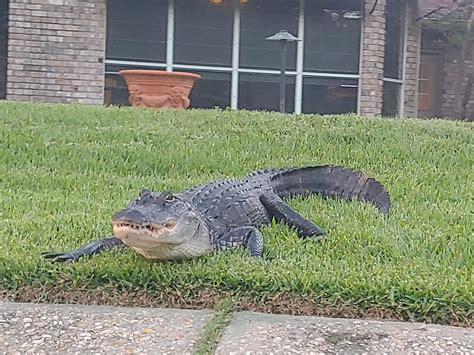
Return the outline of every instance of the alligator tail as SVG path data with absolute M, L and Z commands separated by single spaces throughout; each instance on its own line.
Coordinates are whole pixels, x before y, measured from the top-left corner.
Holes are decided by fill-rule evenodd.
M 271 185 L 276 194 L 282 198 L 305 195 L 313 193 L 326 197 L 339 198 L 350 200 L 355 198 L 362 201 L 369 202 L 376 206 L 383 213 L 388 216 L 391 204 L 389 194 L 381 183 L 359 171 L 355 171 L 349 168 L 338 166 L 327 165 L 321 166 L 294 168 L 280 170 L 270 178 Z

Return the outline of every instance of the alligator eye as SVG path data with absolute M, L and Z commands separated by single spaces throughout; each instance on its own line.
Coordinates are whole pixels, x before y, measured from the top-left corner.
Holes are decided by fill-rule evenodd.
M 167 220 L 169 221 L 165 222 L 164 227 L 168 229 L 172 229 L 176 226 L 177 222 L 174 220 Z
M 171 195 L 173 194 L 168 194 L 165 199 L 165 201 L 170 202 L 174 201 L 176 199 L 175 196 Z
M 163 201 L 170 202 L 175 200 L 175 196 L 173 195 L 171 191 L 163 191 L 158 197 L 158 199 Z

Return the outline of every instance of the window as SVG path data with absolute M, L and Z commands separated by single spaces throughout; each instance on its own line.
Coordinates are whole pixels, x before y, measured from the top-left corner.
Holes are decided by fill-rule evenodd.
M 125 0 L 108 0 L 107 15 L 107 40 L 106 53 L 108 59 L 119 59 L 164 62 L 166 57 L 166 35 L 167 13 L 167 1 L 157 0 L 141 0 L 137 1 Z
M 205 72 L 200 72 L 201 80 L 196 81 L 190 95 L 191 107 L 196 108 L 216 108 L 214 107 L 225 108 L 230 105 L 231 75 L 227 73 Z
M 382 113 L 383 116 L 398 116 L 400 113 L 400 98 L 402 87 L 403 53 L 405 29 L 405 12 L 406 4 L 397 0 L 387 0 L 386 9 L 386 40 L 385 45 L 384 68 L 383 102 Z
M 401 79 L 403 47 L 404 13 L 404 3 L 397 0 L 387 0 L 386 13 L 386 40 L 385 47 L 384 70 L 384 77 Z
M 234 7 L 232 1 L 224 1 L 220 4 L 213 4 L 206 0 L 175 0 L 175 16 L 174 63 L 197 65 L 223 65 L 230 66 L 232 55 L 232 38 Z
M 341 0 L 337 1 L 331 0 L 321 0 L 319 1 L 307 1 L 305 11 L 306 15 L 305 22 L 305 52 L 304 61 L 305 71 L 316 71 L 340 73 L 358 73 L 359 69 L 359 58 L 361 27 L 361 1 L 357 0 Z
M 239 93 L 239 108 L 254 110 L 279 111 L 280 76 L 278 75 L 252 74 L 240 74 Z M 295 84 L 294 77 L 286 77 L 286 99 L 285 106 L 287 112 L 293 112 L 294 106 L 294 100 Z
M 265 39 L 284 29 L 297 37 L 304 31 L 303 42 L 289 42 L 287 46 L 286 108 L 287 112 L 343 113 L 356 111 L 361 28 L 362 0 L 224 0 L 220 1 L 200 0 L 108 0 L 108 22 L 106 70 L 106 103 L 128 105 L 128 94 L 125 82 L 118 74 L 119 69 L 152 69 L 194 72 L 202 76 L 201 80 L 196 81 L 190 95 L 191 107 L 200 108 L 225 107 L 275 111 L 279 110 L 279 99 L 281 45 L 277 42 Z
M 384 81 L 383 86 L 383 101 L 382 116 L 398 116 L 399 114 L 400 94 L 401 84 L 388 81 Z
M 302 112 L 307 113 L 329 114 L 330 113 L 339 114 L 355 112 L 357 111 L 357 99 L 358 85 L 357 80 L 337 79 L 306 77 L 304 80 L 303 93 L 303 107 Z
M 276 42 L 264 40 L 268 37 L 284 29 L 295 35 L 297 34 L 299 7 L 298 8 L 299 1 L 293 0 L 252 0 L 241 6 L 240 62 L 240 66 L 245 68 L 276 69 L 280 69 L 280 46 Z M 295 70 L 296 64 L 296 47 L 295 42 L 288 43 L 287 54 L 287 70 Z

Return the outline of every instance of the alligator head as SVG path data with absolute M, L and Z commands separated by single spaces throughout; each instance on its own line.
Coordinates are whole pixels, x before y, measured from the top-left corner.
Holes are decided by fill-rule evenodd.
M 138 198 L 134 200 L 125 208 L 112 217 L 113 232 L 115 236 L 144 256 L 153 259 L 167 259 L 172 257 L 172 250 L 191 242 L 193 238 L 197 238 L 202 230 L 202 220 L 189 204 L 170 192 L 155 193 L 145 189 L 140 194 Z

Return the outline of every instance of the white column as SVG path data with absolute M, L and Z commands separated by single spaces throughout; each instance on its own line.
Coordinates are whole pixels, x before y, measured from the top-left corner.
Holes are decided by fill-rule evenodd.
M 239 70 L 240 42 L 240 5 L 239 1 L 236 1 L 235 4 L 233 30 L 232 55 L 232 66 L 231 89 L 231 109 L 238 109 L 238 101 L 239 79 Z
M 406 70 L 407 59 L 408 47 L 408 14 L 409 10 L 408 7 L 408 3 L 404 5 L 403 20 L 403 29 L 402 38 L 403 44 L 402 55 L 401 72 L 401 76 L 402 84 L 400 85 L 399 104 L 398 112 L 400 118 L 403 118 L 405 114 L 405 92 Z
M 305 0 L 300 0 L 299 9 L 298 32 L 298 38 L 302 40 L 297 42 L 296 72 L 295 89 L 295 103 L 294 112 L 297 114 L 301 114 L 302 110 L 303 80 L 303 75 L 304 53 L 304 32 L 305 28 L 304 13 Z
M 363 70 L 364 52 L 363 50 L 364 46 L 364 30 L 366 18 L 365 1 L 363 1 L 361 7 L 361 11 L 360 32 L 359 63 L 358 74 L 359 76 L 358 81 L 357 104 L 357 110 L 356 112 L 359 116 L 361 113 L 361 96 L 362 92 L 361 85 L 362 81 L 361 74 Z
M 174 0 L 169 0 L 168 5 L 167 27 L 167 31 L 166 54 L 166 71 L 173 71 L 174 45 Z

